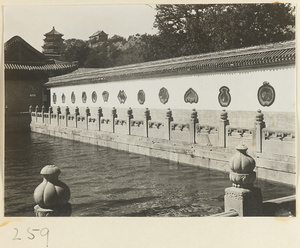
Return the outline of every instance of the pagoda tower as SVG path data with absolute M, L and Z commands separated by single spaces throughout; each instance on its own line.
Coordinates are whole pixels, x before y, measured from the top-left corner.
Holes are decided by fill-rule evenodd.
M 44 45 L 42 46 L 43 50 L 43 54 L 48 58 L 51 59 L 55 59 L 59 60 L 61 55 L 61 51 L 64 39 L 62 38 L 63 34 L 60 33 L 55 30 L 55 27 L 53 27 L 53 29 L 49 32 L 43 35 L 47 38 L 44 39 Z

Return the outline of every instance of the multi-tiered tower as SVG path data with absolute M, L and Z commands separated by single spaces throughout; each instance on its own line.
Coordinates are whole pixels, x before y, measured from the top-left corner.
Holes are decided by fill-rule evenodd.
M 53 29 L 49 32 L 43 35 L 47 38 L 44 39 L 43 53 L 47 58 L 52 59 L 60 59 L 62 47 L 64 39 L 62 38 L 63 34 L 60 33 L 55 30 L 55 27 L 53 27 Z

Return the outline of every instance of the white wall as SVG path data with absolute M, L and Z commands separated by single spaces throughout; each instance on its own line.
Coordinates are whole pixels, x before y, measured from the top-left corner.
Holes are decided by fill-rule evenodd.
M 262 111 L 295 112 L 295 67 L 280 67 L 267 69 L 247 70 L 232 72 L 222 72 L 222 73 L 174 76 L 146 79 L 129 80 L 116 82 L 58 87 L 51 88 L 51 102 L 53 93 L 57 94 L 57 100 L 56 104 L 51 103 L 52 107 L 61 106 L 68 106 L 72 108 L 76 106 L 81 107 L 96 107 L 109 108 L 113 107 L 120 108 L 136 108 L 163 109 L 167 108 L 176 109 L 190 109 L 217 110 L 224 109 L 231 110 L 254 111 L 261 109 Z M 258 90 L 265 80 L 275 89 L 275 102 L 269 107 L 264 107 L 259 104 L 257 97 Z M 231 103 L 227 108 L 221 107 L 218 101 L 219 88 L 226 85 L 230 90 L 231 98 Z M 184 103 L 184 94 L 191 86 L 198 94 L 199 100 L 197 104 Z M 163 87 L 167 88 L 170 96 L 169 101 L 165 104 L 161 103 L 158 96 L 159 90 Z M 146 95 L 146 102 L 142 105 L 137 102 L 137 94 L 142 88 Z M 120 104 L 117 96 L 120 90 L 124 90 L 127 96 L 127 100 L 124 104 Z M 109 91 L 109 97 L 108 102 L 104 102 L 102 96 L 102 91 Z M 97 102 L 93 103 L 91 97 L 93 91 L 97 91 Z M 81 97 L 83 90 L 87 95 L 87 99 L 86 103 L 82 103 Z M 71 104 L 71 94 L 74 90 L 76 97 L 76 102 Z M 67 96 L 64 105 L 61 101 L 61 96 L 63 92 Z

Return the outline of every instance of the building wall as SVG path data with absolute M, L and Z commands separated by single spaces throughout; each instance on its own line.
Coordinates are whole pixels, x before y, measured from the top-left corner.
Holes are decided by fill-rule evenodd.
M 9 113 L 24 112 L 28 112 L 29 106 L 32 104 L 33 108 L 37 105 L 41 106 L 43 103 L 43 86 L 45 82 L 45 78 L 41 75 L 37 76 L 38 75 L 28 75 L 16 73 L 19 74 L 14 76 L 6 75 L 5 84 L 5 100 L 6 112 Z
M 220 111 L 225 108 L 228 111 L 232 124 L 239 126 L 251 125 L 250 122 L 258 109 L 262 110 L 266 117 L 267 125 L 276 128 L 294 130 L 295 126 L 295 69 L 292 65 L 283 67 L 225 72 L 216 73 L 174 76 L 129 80 L 114 82 L 93 84 L 77 85 L 51 88 L 51 104 L 55 110 L 58 105 L 64 109 L 67 105 L 72 113 L 77 105 L 82 112 L 87 107 L 91 108 L 91 114 L 96 114 L 99 106 L 105 110 L 115 107 L 121 115 L 126 115 L 126 111 L 130 106 L 138 116 L 142 116 L 145 108 L 149 108 L 156 119 L 164 119 L 167 108 L 173 109 L 173 117 L 180 121 L 189 117 L 191 109 L 195 108 L 202 122 L 208 124 L 218 120 Z M 267 107 L 260 105 L 257 96 L 258 89 L 262 86 L 266 80 L 275 89 L 275 101 L 271 106 Z M 231 96 L 231 104 L 227 107 L 221 107 L 218 100 L 219 90 L 223 86 L 228 86 Z M 184 102 L 184 95 L 190 87 L 198 94 L 198 102 L 193 104 Z M 161 103 L 158 96 L 159 92 L 162 87 L 167 88 L 169 95 L 169 100 L 166 104 Z M 145 100 L 144 104 L 140 104 L 137 99 L 138 90 L 143 90 L 145 93 Z M 126 101 L 122 104 L 118 99 L 119 90 L 124 90 L 127 97 Z M 107 103 L 103 99 L 102 94 L 105 90 L 110 94 Z M 93 103 L 91 96 L 94 90 L 97 94 L 97 101 Z M 82 92 L 86 92 L 87 98 L 86 103 L 82 102 Z M 70 98 L 73 91 L 76 97 L 76 102 L 72 103 Z M 52 98 L 54 92 L 57 97 L 57 102 L 53 103 Z M 62 103 L 61 95 L 65 94 L 65 103 Z

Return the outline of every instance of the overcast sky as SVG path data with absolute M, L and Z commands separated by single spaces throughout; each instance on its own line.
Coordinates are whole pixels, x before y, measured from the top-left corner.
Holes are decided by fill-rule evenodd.
M 4 10 L 4 40 L 5 42 L 15 35 L 21 36 L 27 42 L 41 52 L 43 43 L 44 34 L 52 30 L 53 25 L 57 31 L 65 35 L 62 38 L 67 39 L 73 38 L 85 40 L 94 33 L 99 30 L 105 31 L 111 37 L 116 34 L 128 38 L 129 35 L 140 34 L 153 34 L 157 33 L 157 29 L 153 28 L 156 11 L 154 5 L 94 5 L 90 6 L 6 6 Z

